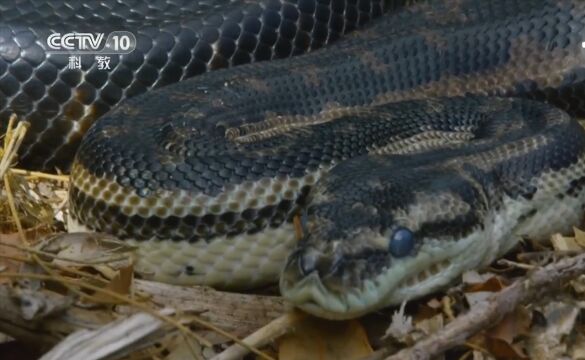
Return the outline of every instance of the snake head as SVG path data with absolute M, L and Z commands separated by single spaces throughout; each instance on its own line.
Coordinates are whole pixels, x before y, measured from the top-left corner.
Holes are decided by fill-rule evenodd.
M 393 160 L 369 157 L 349 161 L 336 167 L 317 184 L 312 193 L 312 206 L 308 209 L 304 236 L 293 253 L 289 256 L 281 277 L 280 286 L 282 295 L 299 308 L 321 317 L 335 319 L 352 318 L 383 307 L 419 297 L 444 287 L 466 270 L 481 265 L 493 258 L 498 249 L 490 248 L 490 242 L 485 240 L 484 222 L 485 198 L 477 183 L 469 179 L 468 174 L 458 174 L 433 166 L 403 167 L 399 157 Z

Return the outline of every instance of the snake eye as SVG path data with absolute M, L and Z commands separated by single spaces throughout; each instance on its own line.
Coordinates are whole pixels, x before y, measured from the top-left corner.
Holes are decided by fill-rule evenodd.
M 392 255 L 396 257 L 403 257 L 407 255 L 411 252 L 414 247 L 415 242 L 413 232 L 407 228 L 403 227 L 398 227 L 393 233 L 390 239 L 389 250 Z

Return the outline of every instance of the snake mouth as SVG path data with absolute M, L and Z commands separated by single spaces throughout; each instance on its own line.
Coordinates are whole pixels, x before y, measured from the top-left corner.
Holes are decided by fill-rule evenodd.
M 371 264 L 373 259 L 365 258 L 363 262 L 345 260 L 345 264 L 335 264 L 327 270 L 323 267 L 315 266 L 312 272 L 303 271 L 302 257 L 307 255 L 308 248 L 301 249 L 290 256 L 280 276 L 280 288 L 282 296 L 298 308 L 317 316 L 334 320 L 350 319 L 388 306 L 400 304 L 405 301 L 411 301 L 433 292 L 441 290 L 453 282 L 465 271 L 487 264 L 485 260 L 493 257 L 488 243 L 481 232 L 475 232 L 469 236 L 452 241 L 427 240 L 415 256 L 398 259 L 387 259 L 384 265 L 374 270 L 365 270 L 364 265 Z M 315 263 L 330 263 L 329 260 Z
M 397 287 L 401 291 L 406 291 L 414 289 L 418 286 L 423 285 L 428 281 L 432 279 L 436 276 L 441 274 L 448 270 L 450 263 L 447 259 L 439 262 L 434 263 L 427 268 L 419 272 L 414 275 L 409 276 L 402 280 Z
M 417 297 L 421 289 L 435 288 L 435 283 L 441 283 L 446 274 L 450 274 L 451 262 L 446 259 L 432 264 L 413 274 L 404 277 L 389 288 L 385 285 L 390 283 L 387 278 L 387 271 L 383 271 L 373 279 L 368 279 L 361 282 L 359 286 L 343 287 L 338 279 L 334 279 L 331 275 L 320 276 L 318 272 L 314 272 L 299 280 L 293 272 L 284 270 L 280 285 L 282 295 L 298 307 L 307 312 L 317 316 L 335 320 L 340 320 L 358 317 L 364 314 L 383 307 L 399 303 L 406 299 Z
M 299 282 L 292 281 L 285 276 L 281 277 L 280 287 L 282 295 L 297 307 L 307 312 L 316 316 L 333 320 L 340 320 L 358 317 L 367 311 L 368 305 L 361 300 L 365 297 L 360 293 L 362 292 L 353 290 L 344 292 L 339 292 L 329 289 L 321 278 L 316 272 L 307 276 Z M 368 287 L 373 288 L 373 282 L 366 280 L 370 283 Z

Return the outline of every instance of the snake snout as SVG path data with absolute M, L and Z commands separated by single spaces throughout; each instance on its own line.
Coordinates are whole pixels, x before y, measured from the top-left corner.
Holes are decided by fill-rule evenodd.
M 330 253 L 324 253 L 317 249 L 313 248 L 304 248 L 302 249 L 298 249 L 290 255 L 286 265 L 283 271 L 283 278 L 288 280 L 292 283 L 295 283 L 309 277 L 314 277 L 322 279 L 335 272 L 342 260 L 342 254 L 336 252 Z
M 335 269 L 341 258 L 340 254 L 326 255 L 316 249 L 310 249 L 299 255 L 298 263 L 300 271 L 303 276 L 307 276 L 312 273 L 316 272 L 319 277 L 324 277 Z

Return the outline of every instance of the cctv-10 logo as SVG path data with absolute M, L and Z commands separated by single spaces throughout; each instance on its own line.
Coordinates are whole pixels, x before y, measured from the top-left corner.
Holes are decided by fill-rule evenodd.
M 48 52 L 53 53 L 80 54 L 124 54 L 132 52 L 136 47 L 136 38 L 133 33 L 126 31 L 114 31 L 109 34 L 104 44 L 102 45 L 106 33 L 81 33 L 76 32 L 66 33 L 54 33 L 48 36 L 47 40 Z

